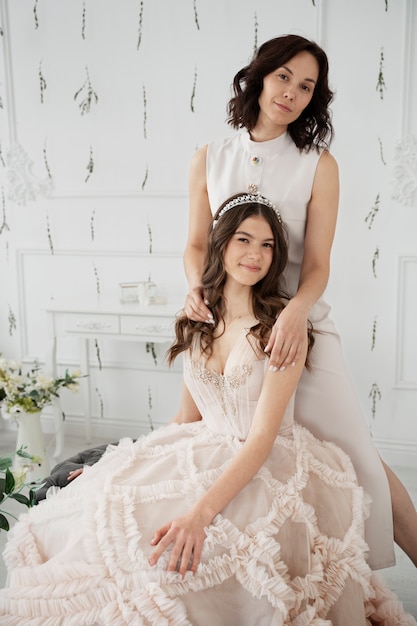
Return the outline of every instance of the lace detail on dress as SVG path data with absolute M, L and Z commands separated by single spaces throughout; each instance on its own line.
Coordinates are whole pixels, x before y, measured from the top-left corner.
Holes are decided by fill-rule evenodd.
M 195 360 L 190 360 L 187 364 L 187 368 L 194 377 L 200 380 L 205 384 L 212 384 L 220 391 L 221 397 L 221 404 L 224 416 L 237 414 L 237 409 L 234 391 L 246 383 L 247 379 L 252 373 L 252 366 L 248 364 L 242 364 L 236 365 L 230 369 L 230 373 L 225 374 L 221 374 L 211 369 L 205 367 L 203 363 Z

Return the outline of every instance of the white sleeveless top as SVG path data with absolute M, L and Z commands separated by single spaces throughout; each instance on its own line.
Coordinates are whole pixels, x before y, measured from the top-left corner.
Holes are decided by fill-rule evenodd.
M 285 274 L 287 290 L 292 297 L 297 291 L 304 250 L 304 238 L 307 215 L 307 207 L 310 200 L 316 168 L 322 151 L 313 150 L 306 152 L 298 149 L 288 133 L 272 140 L 261 142 L 251 141 L 248 133 L 244 132 L 225 139 L 208 144 L 207 159 L 207 186 L 210 205 L 213 214 L 227 198 L 237 193 L 259 192 L 270 200 L 280 212 L 288 234 L 289 242 L 289 260 Z M 325 320 L 331 308 L 321 297 L 313 307 L 309 317 L 313 323 Z

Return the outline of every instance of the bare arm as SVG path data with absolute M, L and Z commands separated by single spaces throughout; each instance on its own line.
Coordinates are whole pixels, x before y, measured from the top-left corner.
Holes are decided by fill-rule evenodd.
M 270 371 L 266 373 L 260 397 L 258 401 L 252 426 L 247 439 L 242 447 L 231 461 L 223 473 L 189 511 L 183 516 L 172 520 L 156 531 L 151 544 L 157 546 L 149 560 L 151 565 L 155 564 L 164 551 L 173 544 L 168 570 L 175 571 L 180 560 L 179 573 L 184 576 L 188 568 L 195 572 L 199 563 L 203 543 L 206 535 L 204 529 L 211 523 L 213 519 L 245 486 L 253 477 L 267 459 L 279 430 L 286 407 L 297 385 L 304 366 L 301 358 L 296 365 L 277 375 Z
M 202 420 L 201 415 L 187 387 L 183 381 L 182 387 L 180 403 L 180 407 L 178 412 L 175 417 L 171 421 L 171 423 L 176 423 L 181 424 L 188 423 Z
M 304 254 L 301 269 L 298 290 L 278 318 L 265 351 L 271 352 L 270 365 L 279 369 L 284 368 L 299 360 L 305 339 L 305 329 L 311 309 L 323 292 L 328 282 L 330 267 L 330 255 L 335 231 L 338 207 L 339 187 L 338 167 L 334 158 L 327 152 L 323 152 L 318 164 L 308 211 L 304 247 Z
M 184 266 L 189 286 L 189 292 L 186 299 L 184 309 L 188 317 L 196 321 L 209 321 L 211 313 L 203 301 L 201 286 L 201 280 L 208 230 L 212 220 L 212 215 L 209 203 L 207 188 L 206 171 L 206 165 L 207 145 L 197 151 L 193 156 L 190 167 L 189 178 L 189 215 L 188 236 L 184 256 Z

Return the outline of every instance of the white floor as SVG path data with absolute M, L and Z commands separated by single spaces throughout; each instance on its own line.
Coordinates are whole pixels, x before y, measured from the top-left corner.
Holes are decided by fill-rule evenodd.
M 384 570 L 380 572 L 388 585 L 398 596 L 407 611 L 417 618 L 417 570 L 408 558 L 396 547 L 397 562 L 395 566 Z M 403 467 L 395 467 L 394 469 L 407 488 L 417 507 L 417 472 L 415 468 Z M 62 460 L 82 450 L 106 442 L 101 440 L 87 445 L 82 438 L 66 437 L 64 452 L 60 460 Z M 8 454 L 13 450 L 16 436 L 14 433 L 5 431 L 0 428 L 0 456 Z M 0 588 L 5 587 L 6 577 L 6 569 L 1 557 L 0 562 Z M 0 531 L 0 554 L 2 553 L 7 537 L 7 532 Z M 21 506 L 16 504 L 14 510 L 17 514 L 23 510 Z M 54 450 L 52 440 L 48 445 L 48 449 Z M 50 461 L 52 467 L 57 462 L 52 459 Z

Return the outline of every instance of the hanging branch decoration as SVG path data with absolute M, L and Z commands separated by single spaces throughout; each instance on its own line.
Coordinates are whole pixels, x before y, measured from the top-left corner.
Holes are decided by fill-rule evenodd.
M 379 211 L 380 206 L 380 196 L 378 193 L 374 205 L 366 217 L 364 221 L 369 224 L 368 225 L 368 226 L 369 231 L 372 227 L 374 220 L 376 216 Z
M 100 416 L 103 420 L 104 416 L 104 404 L 103 399 L 98 387 L 95 387 L 95 390 L 97 394 L 99 400 L 100 410 Z
M 10 231 L 10 228 L 7 223 L 6 216 L 6 211 L 5 200 L 4 189 L 2 186 L 2 213 L 3 219 L 2 223 L 0 227 L 0 235 L 2 234 L 4 230 Z
M 376 412 L 376 405 L 377 401 L 380 401 L 382 397 L 378 386 L 376 382 L 374 382 L 371 387 L 368 397 L 371 398 L 372 403 L 371 407 L 372 419 L 375 420 Z
M 41 60 L 39 65 L 38 76 L 39 74 L 40 94 L 40 99 L 41 103 L 44 103 L 44 93 L 47 87 L 47 85 L 46 81 L 42 72 L 42 66 L 43 60 Z
M 388 12 L 388 0 L 384 0 L 385 2 L 385 12 Z
M 193 0 L 194 15 L 194 19 L 197 29 L 200 30 L 199 22 L 198 18 L 197 5 L 197 0 Z
M 90 177 L 94 170 L 94 163 L 92 146 L 90 144 L 90 152 L 89 161 L 86 167 L 88 174 L 86 178 L 85 179 L 85 183 L 87 183 Z
M 83 0 L 82 17 L 82 24 L 81 35 L 83 40 L 85 40 L 85 36 L 86 20 L 86 9 L 85 0 Z
M 0 161 L 3 167 L 5 168 L 6 166 L 5 162 L 3 157 L 1 143 L 0 145 Z
M 190 106 L 192 112 L 194 113 L 195 111 L 194 106 L 194 102 L 196 91 L 197 72 L 197 68 L 195 65 L 194 76 L 193 85 L 191 97 Z
M 138 28 L 138 35 L 137 48 L 135 49 L 139 50 L 141 43 L 142 38 L 143 22 L 143 4 L 144 6 L 143 0 L 141 0 L 140 5 L 139 21 Z
M 255 11 L 254 18 L 254 54 L 256 53 L 258 46 L 258 26 L 259 26 L 257 18 L 257 14 Z
M 37 8 L 38 0 L 35 0 L 34 8 L 33 9 L 35 24 L 35 29 L 38 29 L 39 25 L 38 17 L 37 12 Z
M 152 254 L 153 242 L 152 231 L 151 226 L 149 221 L 147 222 L 147 226 L 149 241 L 149 248 L 148 250 L 149 254 Z
M 315 0 L 312 0 L 312 3 L 315 8 L 316 6 Z
M 95 231 L 94 227 L 95 217 L 95 209 L 93 209 L 92 214 L 90 220 L 90 230 L 91 240 L 94 241 L 95 237 Z
M 380 149 L 380 157 L 383 164 L 386 165 L 386 164 L 383 153 L 383 148 L 381 139 L 378 136 L 378 140 Z
M 47 156 L 47 152 L 46 147 L 47 141 L 46 138 L 44 143 L 43 150 L 43 154 L 44 164 L 49 178 L 52 182 L 52 176 L 49 165 Z
M 147 182 L 148 176 L 148 164 L 146 167 L 145 175 L 141 185 L 142 191 L 145 189 L 145 186 Z
M 143 134 L 145 139 L 147 139 L 147 105 L 146 90 L 144 84 L 142 88 L 143 96 L 143 105 L 144 109 L 143 124 Z
M 96 291 L 97 295 L 100 295 L 101 290 L 100 285 L 100 280 L 97 268 L 94 262 L 93 265 L 93 269 L 95 277 L 96 283 Z
M 376 344 L 376 340 L 377 322 L 377 316 L 375 316 L 372 327 L 372 332 L 371 351 L 375 350 L 374 349 Z
M 17 328 L 16 318 L 9 304 L 8 323 L 9 321 L 9 334 L 11 337 L 13 333 Z
M 151 390 L 149 386 L 148 387 L 148 419 L 150 426 L 150 430 L 153 431 L 154 429 L 154 427 L 151 416 L 152 406 L 152 399 Z
M 0 109 L 3 109 L 4 108 L 3 103 L 2 97 L 0 95 Z
M 383 48 L 381 48 L 380 57 L 380 61 L 378 77 L 376 88 L 377 91 L 379 91 L 380 99 L 382 100 L 384 96 L 384 91 L 386 88 L 383 72 L 384 55 Z
M 147 354 L 151 353 L 152 356 L 154 361 L 155 366 L 157 366 L 157 355 L 154 342 L 147 342 L 146 345 L 146 352 Z
M 54 248 L 51 231 L 50 226 L 49 215 L 47 212 L 46 219 L 46 226 L 48 242 L 51 254 L 53 255 L 54 253 Z
M 372 261 L 372 269 L 374 277 L 375 278 L 377 278 L 376 271 L 376 262 L 379 258 L 379 248 L 377 247 L 374 253 Z
M 80 94 L 86 95 L 79 104 L 81 115 L 90 113 L 92 102 L 98 103 L 98 95 L 94 90 L 92 86 L 89 74 L 88 66 L 86 66 L 86 79 L 83 84 L 81 88 L 75 93 L 74 98 L 75 102 Z
M 96 354 L 96 357 L 98 362 L 98 366 L 100 371 L 102 370 L 102 365 L 100 349 L 99 344 L 97 339 L 95 339 L 94 342 Z

